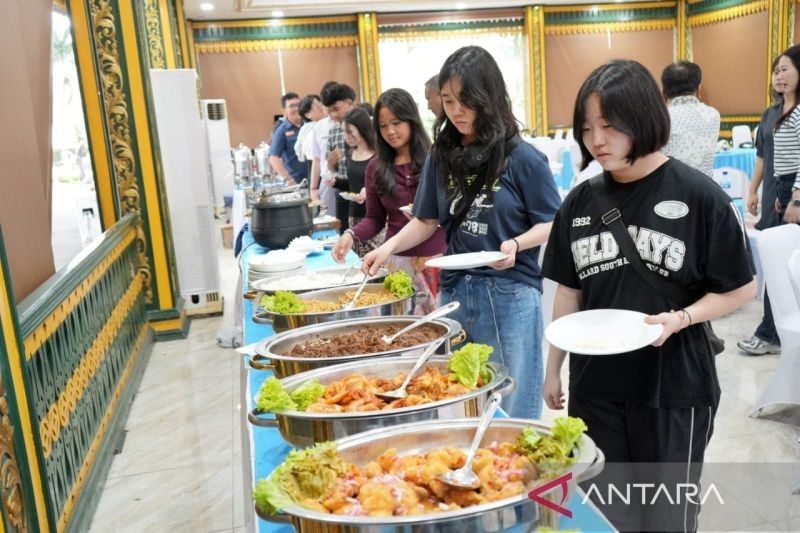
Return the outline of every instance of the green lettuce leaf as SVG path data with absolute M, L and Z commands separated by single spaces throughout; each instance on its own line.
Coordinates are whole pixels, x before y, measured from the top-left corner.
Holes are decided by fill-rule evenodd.
M 473 343 L 469 343 L 454 352 L 448 363 L 448 369 L 455 375 L 457 380 L 462 384 L 469 387 L 476 387 L 479 376 L 483 381 L 483 383 L 488 383 L 490 379 L 491 375 L 488 370 L 487 365 L 490 356 L 494 348 L 488 345 Z
M 319 383 L 318 379 L 314 378 L 304 383 L 291 392 L 290 396 L 292 400 L 296 405 L 296 410 L 304 411 L 320 397 L 325 393 L 325 386 Z
M 575 459 L 572 455 L 572 450 L 575 444 L 587 428 L 582 419 L 573 417 L 560 417 L 554 420 L 552 435 L 541 435 L 532 427 L 525 427 L 515 442 L 517 451 L 526 455 L 531 462 L 537 465 L 543 477 L 548 478 L 560 475 L 566 467 L 573 463 Z
M 258 481 L 253 497 L 256 503 L 264 512 L 271 514 L 306 499 L 318 499 L 326 495 L 338 477 L 348 472 L 350 467 L 337 452 L 335 442 L 318 443 L 313 447 L 302 450 L 292 450 L 284 462 L 273 471 L 268 478 Z
M 399 270 L 386 276 L 384 280 L 384 288 L 394 294 L 398 298 L 402 299 L 410 296 L 414 293 L 414 289 L 412 279 L 404 270 Z
M 295 402 L 283 387 L 282 383 L 272 375 L 264 381 L 260 387 L 256 401 L 258 410 L 262 412 L 278 412 L 286 410 L 296 410 L 297 406 Z
M 261 300 L 261 305 L 268 311 L 281 315 L 302 313 L 306 310 L 306 306 L 305 302 L 292 292 L 286 291 L 279 291 L 271 296 L 266 294 Z
M 568 454 L 587 429 L 587 426 L 581 418 L 567 416 L 556 418 L 553 423 L 552 432 L 553 436 Z

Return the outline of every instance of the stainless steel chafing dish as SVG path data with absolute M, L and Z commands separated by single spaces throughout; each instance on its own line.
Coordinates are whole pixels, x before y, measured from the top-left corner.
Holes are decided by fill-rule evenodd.
M 254 368 L 262 370 L 272 370 L 277 377 L 281 378 L 307 371 L 353 361 L 380 357 L 395 356 L 403 354 L 412 355 L 419 355 L 430 342 L 403 348 L 397 348 L 381 352 L 329 357 L 299 357 L 287 355 L 295 345 L 322 335 L 333 335 L 351 333 L 361 327 L 373 325 L 392 325 L 402 328 L 420 318 L 415 316 L 388 316 L 349 319 L 293 329 L 266 339 L 256 347 L 256 354 L 251 358 L 250 365 Z M 465 338 L 461 326 L 458 322 L 447 318 L 439 318 L 428 324 L 442 332 L 433 342 L 445 335 L 446 339 L 437 353 L 448 353 L 451 347 Z
M 289 286 L 273 289 L 269 289 L 265 288 L 275 281 L 276 277 L 263 278 L 252 283 L 252 288 L 259 291 L 259 297 L 257 301 L 260 301 L 261 296 L 265 294 L 272 295 L 280 291 L 289 291 L 299 295 L 308 292 L 347 287 L 351 289 L 360 284 L 363 278 L 355 276 L 360 272 L 355 267 L 351 268 L 344 266 L 333 267 L 315 270 L 312 271 L 319 274 L 328 274 L 339 276 L 344 279 L 346 274 L 348 279 L 346 283 L 338 284 L 334 286 L 319 286 L 315 288 L 307 289 L 296 289 Z M 389 273 L 386 269 L 380 268 L 376 274 L 370 277 L 370 283 L 377 283 L 382 282 Z
M 297 531 L 356 533 L 412 532 L 417 533 L 464 532 L 477 533 L 502 531 L 513 527 L 517 531 L 531 531 L 539 527 L 558 528 L 558 514 L 552 510 L 536 504 L 525 493 L 489 503 L 446 512 L 407 516 L 365 517 L 326 514 L 293 504 L 276 517 L 264 516 L 256 506 L 256 512 L 266 520 L 290 521 Z M 477 418 L 418 422 L 374 430 L 338 440 L 337 448 L 346 461 L 362 466 L 389 448 L 396 448 L 398 455 L 420 454 L 439 447 L 452 446 L 466 450 L 470 445 L 478 422 Z M 603 453 L 587 435 L 583 435 L 573 452 L 577 460 L 565 472 L 572 472 L 572 478 L 567 484 L 569 498 L 574 492 L 576 483 L 591 479 L 602 471 L 605 459 Z M 482 441 L 484 446 L 494 441 L 514 441 L 525 426 L 532 426 L 541 434 L 550 434 L 550 427 L 537 421 L 518 419 L 493 419 Z
M 279 332 L 314 324 L 318 324 L 351 318 L 402 315 L 410 314 L 413 310 L 416 292 L 409 296 L 378 304 L 346 310 L 319 312 L 310 312 L 297 314 L 285 315 L 270 312 L 265 310 L 254 315 L 254 320 L 272 323 L 274 331 Z M 302 300 L 319 300 L 335 302 L 348 292 L 354 292 L 354 287 L 338 287 L 329 289 L 308 292 L 298 295 Z M 361 295 L 385 290 L 382 283 L 367 283 Z
M 319 413 L 295 411 L 286 411 L 274 414 L 274 418 L 267 418 L 254 410 L 249 413 L 248 419 L 254 425 L 279 428 L 284 440 L 296 447 L 304 447 L 377 428 L 384 428 L 400 424 L 430 420 L 478 416 L 484 404 L 493 391 L 498 390 L 503 394 L 510 393 L 515 387 L 515 382 L 508 374 L 507 368 L 502 365 L 489 363 L 492 378 L 487 384 L 466 394 L 430 403 L 383 411 L 336 413 Z M 321 384 L 326 385 L 357 372 L 369 377 L 390 378 L 409 371 L 419 358 L 406 356 L 359 361 L 327 367 L 295 375 L 282 380 L 283 387 L 290 392 L 307 381 L 316 378 Z M 437 366 L 441 372 L 445 374 L 449 357 L 434 357 L 425 366 Z

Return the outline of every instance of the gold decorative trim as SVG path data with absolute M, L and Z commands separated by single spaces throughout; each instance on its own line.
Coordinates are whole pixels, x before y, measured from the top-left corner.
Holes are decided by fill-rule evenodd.
M 758 122 L 762 119 L 760 115 L 728 115 L 719 117 L 722 123 L 728 123 L 751 122 Z
M 8 522 L 14 531 L 26 532 L 31 529 L 25 508 L 22 483 L 13 437 L 15 429 L 12 423 L 6 391 L 2 381 L 0 381 L 0 479 L 2 483 L 0 487 L 2 500 Z
M 711 12 L 692 15 L 688 17 L 688 24 L 691 26 L 707 25 L 726 21 L 756 13 L 768 9 L 769 0 L 756 0 L 756 1 Z
M 523 24 L 518 27 L 490 28 L 473 28 L 442 30 L 422 30 L 418 31 L 412 30 L 405 32 L 380 33 L 378 37 L 379 42 L 431 40 L 442 40 L 450 38 L 454 36 L 473 35 L 522 35 L 524 32 Z
M 49 459 L 53 446 L 59 439 L 61 432 L 69 423 L 70 417 L 80 399 L 84 394 L 88 385 L 101 365 L 109 349 L 143 289 L 142 276 L 136 276 L 120 300 L 100 332 L 86 352 L 56 401 L 51 404 L 47 414 L 40 422 L 39 429 L 43 452 L 45 459 Z
M 524 26 L 528 49 L 529 67 L 528 115 L 529 115 L 528 129 L 537 134 L 547 130 L 547 121 L 546 65 L 544 45 L 544 12 L 541 6 L 525 6 Z
M 676 53 L 674 59 L 677 60 L 688 60 L 688 53 L 687 49 L 688 37 L 687 33 L 688 27 L 687 12 L 688 14 L 687 3 L 684 1 L 679 1 L 677 5 L 676 16 L 676 26 L 675 30 L 676 44 Z
M 131 357 L 119 381 L 113 397 L 110 401 L 108 407 L 87 453 L 84 462 L 73 483 L 68 496 L 65 500 L 63 511 L 57 522 L 58 531 L 64 531 L 68 522 L 72 515 L 77 497 L 81 492 L 85 483 L 106 431 L 116 410 L 116 405 L 126 386 L 132 371 L 135 367 L 142 347 L 150 329 L 144 325 L 133 348 Z
M 167 67 L 164 46 L 164 41 L 162 33 L 161 20 L 159 10 L 159 0 L 145 0 L 144 4 L 145 20 L 145 27 L 151 68 L 164 69 Z
M 636 9 L 646 9 L 669 8 L 675 7 L 678 3 L 676 0 L 668 1 L 642 2 L 622 5 L 616 3 L 612 4 L 592 5 L 549 6 L 544 6 L 545 13 L 579 12 L 592 10 L 603 11 L 614 11 Z
M 31 359 L 48 338 L 52 336 L 60 325 L 73 311 L 110 267 L 133 240 L 136 234 L 132 231 L 100 263 L 82 282 L 69 297 L 24 340 L 25 356 L 27 361 Z
M 304 38 L 235 41 L 205 42 L 195 42 L 195 47 L 198 53 L 232 53 L 253 52 L 273 50 L 302 49 L 311 49 L 354 46 L 358 45 L 358 37 L 354 35 L 346 35 L 344 36 L 332 36 Z
M 131 116 L 128 108 L 129 104 L 124 92 L 124 82 L 120 60 L 119 39 L 116 30 L 115 19 L 110 0 L 93 0 L 91 14 L 98 61 L 101 71 L 101 81 L 112 151 L 121 217 L 131 212 L 139 214 L 141 219 L 141 195 L 136 177 L 136 161 L 131 144 Z M 147 247 L 147 239 L 141 222 L 136 231 L 138 257 L 137 272 L 143 277 L 147 303 L 152 302 L 153 298 L 150 267 L 145 251 Z M 129 44 L 134 45 L 128 57 L 135 57 L 137 53 L 134 39 Z M 146 122 L 140 122 L 138 128 L 146 128 Z
M 175 42 L 172 34 L 171 15 L 169 0 L 159 0 L 158 3 L 162 41 L 164 44 L 164 52 L 166 60 L 166 68 L 171 69 L 175 69 L 177 65 L 177 56 L 175 50 Z
M 187 23 L 183 7 L 183 0 L 175 0 L 176 13 L 178 34 L 181 52 L 182 64 L 182 68 L 192 68 L 188 40 L 186 24 Z
M 186 21 L 187 27 L 187 35 L 189 51 L 189 64 L 191 68 L 197 69 L 197 53 L 194 37 L 194 23 L 190 21 Z
M 364 101 L 369 102 L 375 102 L 381 93 L 380 84 L 380 76 L 379 55 L 377 35 L 378 31 L 377 16 L 373 14 L 359 14 L 357 23 L 358 29 L 358 42 L 360 65 L 360 83 Z
M 357 22 L 357 16 L 353 15 L 345 15 L 347 16 L 323 17 L 291 18 L 283 19 L 254 19 L 235 21 L 202 21 L 204 22 L 193 21 L 192 26 L 197 29 L 208 28 L 231 28 L 254 27 L 271 27 L 275 25 L 288 26 L 315 24 L 323 24 L 353 22 Z
M 563 35 L 617 32 L 672 30 L 676 25 L 675 19 L 658 19 L 656 20 L 648 20 L 624 22 L 600 23 L 573 24 L 565 25 L 545 25 L 545 35 Z
M 42 472 L 43 466 L 40 460 L 39 447 L 37 442 L 34 438 L 34 419 L 31 415 L 23 365 L 24 361 L 24 354 L 20 351 L 20 347 L 16 329 L 10 296 L 10 285 L 5 276 L 3 265 L 0 264 L 0 335 L 0 342 L 4 342 L 7 352 L 10 375 L 5 378 L 10 381 L 15 397 L 21 426 L 19 430 L 23 441 L 23 451 L 27 462 L 31 480 L 35 507 L 34 511 L 39 531 L 46 533 L 50 531 L 50 527 L 48 519 L 48 501 L 45 496 Z
M 155 321 L 150 321 L 149 323 L 150 327 L 152 327 L 154 331 L 159 332 L 179 330 L 182 328 L 185 317 L 185 312 L 182 310 L 180 313 L 180 317 L 169 320 Z

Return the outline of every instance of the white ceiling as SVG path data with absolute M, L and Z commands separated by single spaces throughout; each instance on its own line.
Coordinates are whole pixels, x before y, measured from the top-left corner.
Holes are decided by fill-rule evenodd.
M 457 4 L 463 5 L 463 9 L 478 9 L 525 6 L 531 4 L 531 0 L 371 0 L 367 3 L 363 0 L 285 0 L 281 1 L 269 0 L 184 0 L 184 9 L 186 17 L 193 20 L 210 20 L 264 18 L 272 18 L 272 12 L 278 10 L 283 11 L 285 17 L 300 17 L 349 14 L 364 12 L 407 12 L 430 11 L 455 11 L 461 8 Z M 599 3 L 591 0 L 541 0 L 537 3 L 548 5 L 587 4 Z M 202 11 L 199 6 L 204 3 L 214 4 L 213 11 Z M 615 0 L 620 3 L 629 3 L 635 0 Z

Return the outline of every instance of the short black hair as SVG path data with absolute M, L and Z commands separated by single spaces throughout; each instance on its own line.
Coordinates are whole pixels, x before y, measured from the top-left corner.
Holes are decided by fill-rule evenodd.
M 627 159 L 632 164 L 638 158 L 660 150 L 668 142 L 670 131 L 670 120 L 666 106 L 655 79 L 641 63 L 633 60 L 614 60 L 595 69 L 583 83 L 577 95 L 573 118 L 573 129 L 583 157 L 581 168 L 585 169 L 593 159 L 580 133 L 584 128 L 587 100 L 593 93 L 598 96 L 603 116 L 610 126 L 628 136 L 632 144 Z
M 664 95 L 668 98 L 674 98 L 679 96 L 692 95 L 698 91 L 702 77 L 702 73 L 701 68 L 697 64 L 687 61 L 678 61 L 665 67 L 661 75 L 661 79 Z
M 430 79 L 426 81 L 425 86 L 425 88 L 431 89 L 435 89 L 438 93 L 439 89 L 439 74 L 435 74 L 435 75 L 430 78 Z
M 299 95 L 297 93 L 293 92 L 288 92 L 282 96 L 281 99 L 281 107 L 284 108 L 286 107 L 286 103 L 290 100 L 297 99 L 299 99 Z
M 299 105 L 299 112 L 304 121 L 311 121 L 305 116 L 311 109 L 315 100 L 320 101 L 319 95 L 313 94 L 309 94 L 302 98 Z
M 338 83 L 330 86 L 322 93 L 322 103 L 327 107 L 333 106 L 336 102 L 348 100 L 355 101 L 356 96 L 354 91 L 348 84 Z
M 354 107 L 356 107 L 360 108 L 366 111 L 371 118 L 374 114 L 374 108 L 371 103 L 365 102 L 363 102 L 358 104 Z
M 320 95 L 324 94 L 327 89 L 332 86 L 338 84 L 338 82 L 332 80 L 325 83 L 320 90 Z

